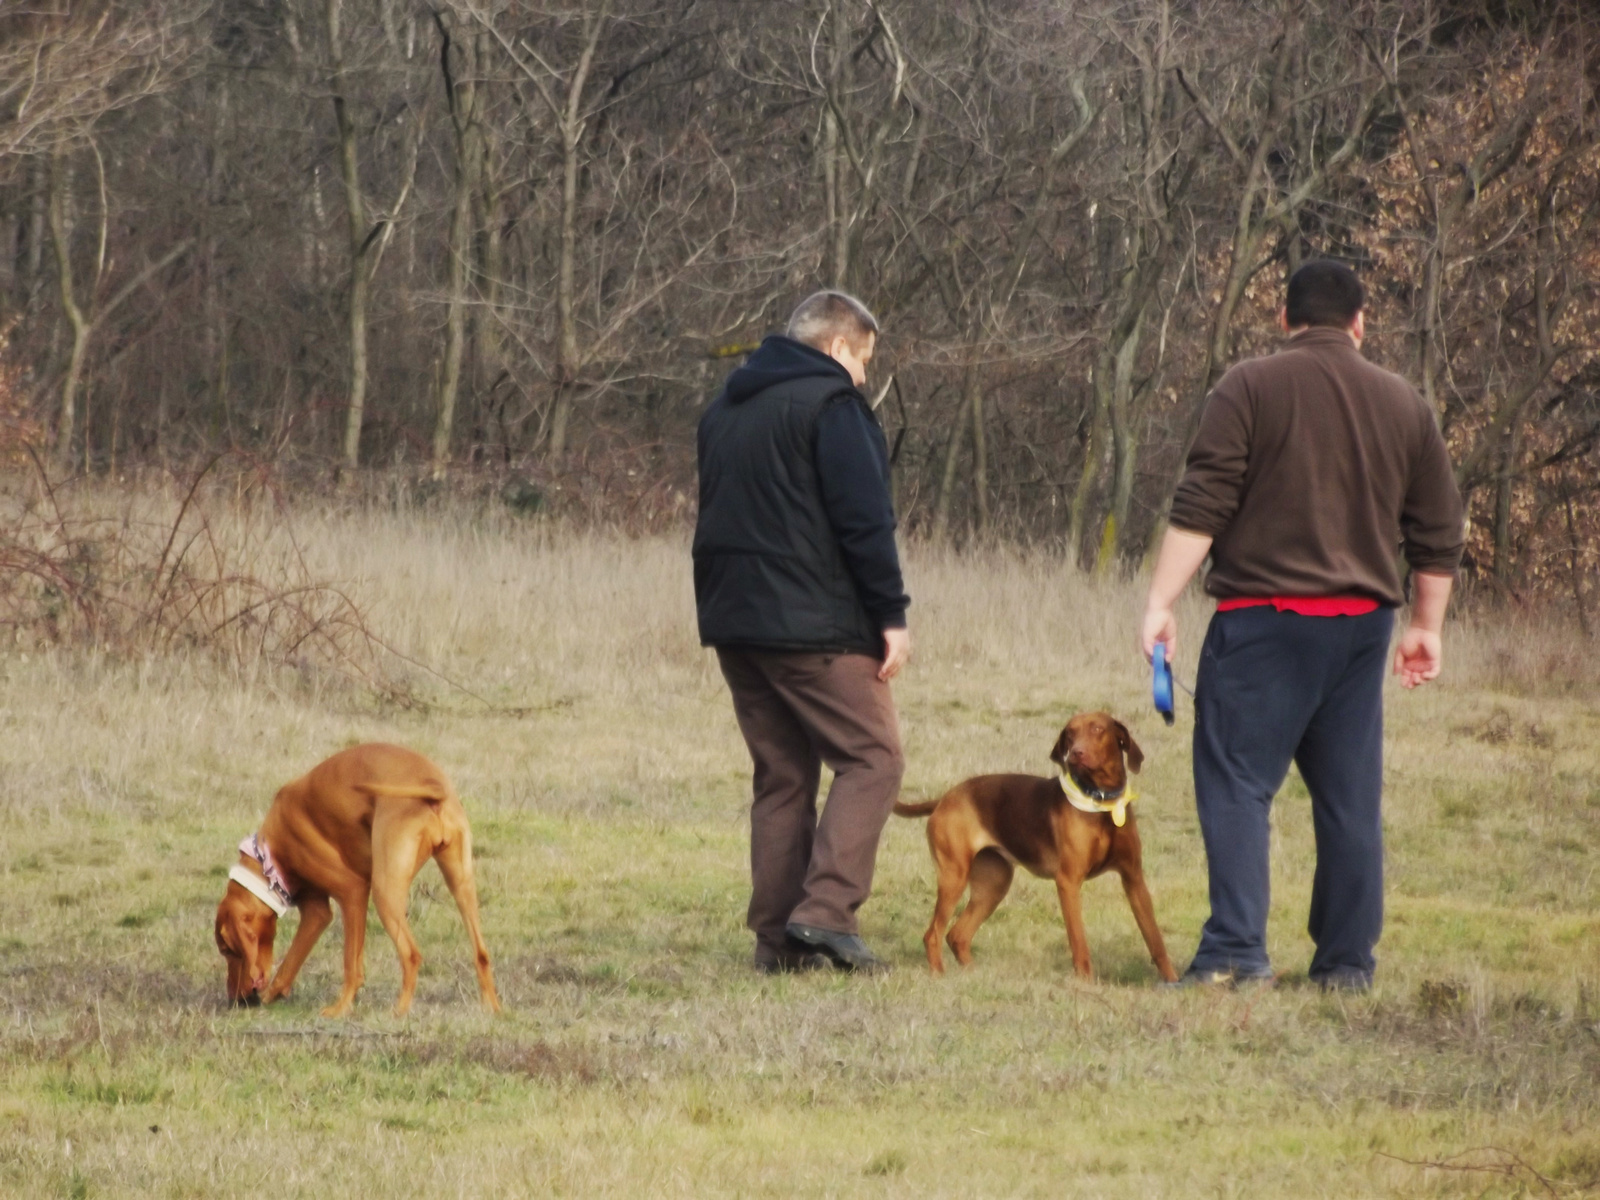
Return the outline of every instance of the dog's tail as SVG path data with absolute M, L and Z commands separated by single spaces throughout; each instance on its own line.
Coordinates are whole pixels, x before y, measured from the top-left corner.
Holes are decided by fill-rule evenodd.
M 936 799 L 914 803 L 908 803 L 896 802 L 893 810 L 896 815 L 909 818 L 926 817 L 934 811 L 940 801 Z
M 402 799 L 418 799 L 436 808 L 443 804 L 450 794 L 447 786 L 438 781 L 420 781 L 416 783 L 404 785 L 393 785 L 374 783 L 366 783 L 359 785 L 359 790 L 366 793 L 376 799 L 395 798 Z

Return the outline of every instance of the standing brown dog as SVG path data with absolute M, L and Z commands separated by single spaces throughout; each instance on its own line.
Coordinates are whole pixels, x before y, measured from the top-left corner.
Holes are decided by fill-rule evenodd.
M 257 834 L 245 840 L 216 915 L 215 940 L 227 963 L 229 1000 L 236 1004 L 269 1003 L 289 992 L 314 943 L 332 921 L 330 898 L 339 903 L 344 931 L 344 983 L 337 1002 L 321 1011 L 326 1018 L 347 1015 L 364 980 L 363 953 L 369 894 L 398 952 L 403 978 L 394 1013 L 404 1015 L 411 1005 L 422 957 L 405 918 L 411 881 L 429 857 L 434 858 L 456 902 L 473 945 L 482 1002 L 491 1011 L 500 1011 L 488 953 L 480 929 L 467 816 L 445 774 L 425 757 L 396 745 L 368 744 L 341 751 L 279 790 Z M 301 919 L 290 948 L 269 987 L 277 919 L 291 904 L 301 909 Z
M 947 938 L 960 964 L 971 964 L 971 943 L 978 929 L 1006 896 L 1017 863 L 1038 876 L 1055 880 L 1075 970 L 1085 978 L 1092 974 L 1080 896 L 1082 882 L 1112 868 L 1118 872 L 1137 923 L 1158 971 L 1167 982 L 1176 979 L 1142 874 L 1142 854 L 1127 773 L 1140 771 L 1144 756 L 1124 725 L 1103 711 L 1076 715 L 1066 724 L 1050 756 L 1062 771 L 1058 779 L 1011 774 L 974 777 L 958 784 L 937 801 L 894 805 L 896 814 L 909 817 L 929 816 L 928 839 L 937 872 L 937 899 L 932 921 L 923 939 L 932 971 L 943 974 L 941 942 L 956 905 L 970 882 L 971 898 Z

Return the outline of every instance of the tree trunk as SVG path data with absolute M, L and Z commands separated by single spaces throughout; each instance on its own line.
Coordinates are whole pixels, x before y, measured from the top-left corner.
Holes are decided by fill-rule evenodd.
M 491 401 L 504 376 L 500 303 L 504 265 L 503 246 L 502 188 L 495 174 L 494 136 L 492 129 L 486 129 L 483 147 L 479 224 L 482 234 L 478 241 L 478 259 L 482 305 L 472 326 L 482 395 Z M 485 415 L 481 402 L 474 427 L 477 432 L 479 453 L 488 454 L 488 434 L 483 425 Z M 502 447 L 503 454 L 509 457 L 509 447 Z M 485 60 L 480 51 L 480 63 Z
M 1128 532 L 1128 510 L 1133 501 L 1133 475 L 1139 460 L 1138 414 L 1134 406 L 1133 367 L 1143 340 L 1145 310 L 1141 307 L 1121 345 L 1107 348 L 1095 370 L 1097 391 L 1101 372 L 1105 371 L 1111 375 L 1104 404 L 1111 423 L 1111 504 L 1100 539 L 1100 549 L 1095 562 L 1095 570 L 1103 574 L 1110 570 Z
M 1497 584 L 1504 588 L 1510 586 L 1512 574 L 1511 551 L 1511 529 L 1512 507 L 1521 451 L 1522 420 L 1520 412 L 1514 414 L 1506 429 L 1500 470 L 1496 482 L 1495 511 L 1493 531 L 1493 571 Z
M 829 276 L 833 287 L 844 290 L 850 290 L 851 250 L 851 210 L 845 195 L 846 160 L 841 144 L 840 113 L 847 111 L 849 60 L 847 49 L 849 30 L 844 3 L 837 0 L 832 6 L 832 23 L 828 86 L 832 94 L 831 102 L 825 105 L 823 143 L 825 186 L 827 190 L 827 217 L 830 229 L 831 257 Z
M 483 34 L 457 41 L 457 76 L 452 79 L 449 65 L 452 46 L 444 19 L 439 17 L 439 27 L 446 40 L 443 56 L 446 89 L 451 93 L 451 106 L 456 132 L 456 173 L 453 208 L 449 234 L 449 285 L 444 362 L 440 378 L 432 453 L 432 475 L 435 480 L 443 480 L 447 470 L 466 340 L 466 296 L 473 245 L 472 211 L 482 165 L 482 142 L 478 116 L 478 51 Z
M 1102 469 L 1106 434 L 1106 412 L 1097 386 L 1091 394 L 1092 413 L 1083 466 L 1078 483 L 1075 487 L 1069 510 L 1067 542 L 1069 555 L 1075 566 L 1079 563 L 1089 506 L 1097 489 Z
M 575 129 L 564 135 L 563 181 L 557 290 L 558 336 L 555 388 L 548 446 L 550 459 L 558 463 L 565 454 L 568 428 L 579 355 L 576 321 L 575 271 L 577 186 L 579 169 L 578 141 Z
M 341 0 L 326 0 L 325 12 L 332 70 L 333 98 L 339 143 L 340 165 L 345 192 L 350 259 L 347 322 L 350 358 L 346 418 L 343 446 L 343 464 L 350 469 L 358 467 L 368 373 L 367 336 L 367 314 L 369 275 L 364 262 L 367 238 L 367 221 L 360 189 L 357 138 L 349 114 L 344 89 L 341 22 Z
M 43 251 L 46 234 L 48 201 L 50 191 L 49 168 L 42 156 L 35 164 L 32 173 L 28 212 L 25 218 L 25 250 L 21 257 L 19 308 L 26 313 L 33 313 L 40 293 L 44 271 Z
M 842 154 L 838 144 L 839 137 L 838 122 L 830 108 L 824 113 L 822 147 L 825 199 L 825 218 L 829 231 L 827 277 L 832 288 L 849 291 L 850 253 L 848 219 L 845 209 Z
M 57 266 L 62 308 L 71 328 L 72 341 L 67 368 L 63 380 L 54 451 L 55 466 L 62 472 L 70 471 L 73 461 L 77 398 L 91 330 L 90 321 L 77 303 L 71 257 L 70 226 L 66 210 L 67 181 L 64 161 L 58 155 L 51 162 L 48 216 Z
M 988 466 L 984 414 L 984 398 L 981 373 L 974 362 L 968 369 L 966 384 L 973 428 L 973 484 L 976 502 L 976 529 L 980 536 L 991 533 L 991 520 L 988 478 Z
M 955 418 L 951 423 L 949 440 L 946 446 L 938 493 L 935 500 L 935 509 L 932 539 L 936 542 L 944 542 L 948 536 L 949 519 L 957 470 L 964 448 L 967 423 L 962 419 L 963 413 L 969 406 L 968 392 L 964 382 L 963 391 L 957 403 Z M 976 371 L 975 365 L 969 362 L 967 373 L 969 377 Z
M 581 359 L 576 322 L 576 259 L 578 184 L 582 143 L 593 122 L 583 114 L 583 98 L 597 48 L 609 18 L 610 0 L 605 0 L 588 21 L 586 43 L 570 79 L 560 120 L 563 149 L 562 203 L 557 287 L 558 337 L 555 390 L 549 434 L 549 459 L 558 463 L 565 455 L 574 390 Z
M 988 526 L 987 461 L 983 427 L 981 374 L 979 361 L 978 330 L 973 327 L 967 338 L 967 357 L 954 419 L 951 424 L 937 496 L 932 537 L 935 542 L 943 542 L 947 536 L 958 468 L 965 446 L 967 423 L 964 417 L 970 416 L 975 442 L 973 481 L 977 491 L 978 529 L 983 532 Z

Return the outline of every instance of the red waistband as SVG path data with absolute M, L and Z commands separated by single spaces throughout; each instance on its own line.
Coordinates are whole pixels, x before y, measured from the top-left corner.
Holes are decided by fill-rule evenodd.
M 1265 598 L 1233 598 L 1221 600 L 1216 607 L 1218 612 L 1270 605 L 1280 612 L 1291 612 L 1300 615 L 1317 617 L 1366 615 L 1377 610 L 1381 605 L 1370 597 L 1350 596 L 1295 597 L 1281 597 Z

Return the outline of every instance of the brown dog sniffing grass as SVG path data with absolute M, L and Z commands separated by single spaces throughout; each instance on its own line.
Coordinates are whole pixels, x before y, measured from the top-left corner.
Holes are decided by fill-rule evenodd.
M 978 929 L 1005 898 L 1018 863 L 1037 876 L 1055 880 L 1075 971 L 1085 978 L 1092 974 L 1080 896 L 1082 882 L 1110 869 L 1119 873 L 1136 921 L 1159 973 L 1168 983 L 1176 979 L 1142 874 L 1142 856 L 1128 772 L 1139 772 L 1144 755 L 1123 723 L 1101 711 L 1075 715 L 1064 727 L 1050 755 L 1061 771 L 1058 779 L 1012 774 L 979 776 L 961 782 L 936 801 L 895 805 L 896 815 L 928 818 L 928 841 L 937 872 L 937 903 L 924 940 L 931 970 L 943 974 L 942 941 L 957 903 L 970 884 L 971 894 L 964 911 L 949 930 L 948 943 L 962 966 L 972 963 L 971 944 Z
M 330 900 L 339 903 L 344 931 L 344 980 L 339 1000 L 321 1011 L 326 1018 L 347 1015 L 364 980 L 363 955 L 369 895 L 399 955 L 403 979 L 394 1014 L 403 1016 L 411 1006 L 422 958 L 406 918 L 410 885 L 423 864 L 432 856 L 455 899 L 475 951 L 475 964 L 483 1005 L 494 1013 L 500 1010 L 488 953 L 480 929 L 469 825 L 463 808 L 445 774 L 424 756 L 396 745 L 366 744 L 336 754 L 279 790 L 257 834 L 245 839 L 215 919 L 215 941 L 227 964 L 227 994 L 233 1004 L 269 1003 L 289 992 L 300 968 L 332 918 Z M 269 986 L 277 920 L 292 904 L 302 912 L 291 946 Z

